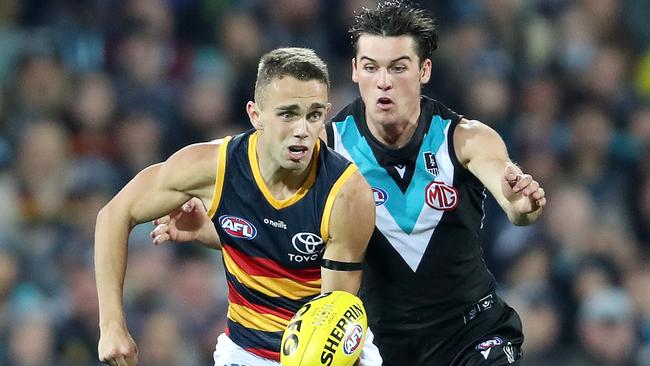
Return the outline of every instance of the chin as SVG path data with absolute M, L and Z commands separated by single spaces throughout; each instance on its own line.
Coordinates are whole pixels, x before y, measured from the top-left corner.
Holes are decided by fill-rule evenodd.
M 301 161 L 295 162 L 297 161 L 287 160 L 284 165 L 283 163 L 283 168 L 289 171 L 296 173 L 300 173 L 306 169 L 308 165 L 309 161 Z

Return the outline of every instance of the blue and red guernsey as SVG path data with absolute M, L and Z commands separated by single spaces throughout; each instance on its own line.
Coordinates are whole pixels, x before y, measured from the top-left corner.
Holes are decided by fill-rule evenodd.
M 259 356 L 278 361 L 282 334 L 289 320 L 300 307 L 321 292 L 321 263 L 324 249 L 328 239 L 330 213 L 335 198 L 344 182 L 357 170 L 356 166 L 318 141 L 314 153 L 315 160 L 310 165 L 308 178 L 302 187 L 292 196 L 284 200 L 274 199 L 260 175 L 256 150 L 257 132 L 252 130 L 234 137 L 225 139 L 221 146 L 213 201 L 208 213 L 216 227 L 222 244 L 222 251 L 229 293 L 229 304 L 226 333 L 239 346 Z

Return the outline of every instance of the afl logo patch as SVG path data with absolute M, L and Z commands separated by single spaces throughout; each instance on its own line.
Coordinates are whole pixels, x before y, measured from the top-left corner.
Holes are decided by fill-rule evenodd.
M 343 350 L 346 355 L 350 355 L 354 353 L 360 345 L 363 337 L 363 329 L 360 324 L 355 324 L 348 332 L 347 336 L 345 337 L 343 346 Z
M 373 194 L 376 206 L 380 206 L 384 204 L 387 200 L 388 199 L 388 195 L 386 191 L 380 188 L 372 187 Z
M 324 247 L 323 239 L 319 236 L 315 234 L 306 232 L 302 232 L 294 235 L 292 239 L 292 243 L 295 249 L 300 253 L 308 255 L 312 254 L 319 253 Z
M 491 348 L 497 346 L 501 345 L 505 342 L 502 338 L 498 337 L 494 337 L 489 339 L 482 342 L 477 345 L 476 345 L 475 349 L 479 351 L 483 351 Z
M 245 219 L 239 217 L 228 215 L 223 215 L 219 217 L 219 224 L 227 234 L 233 237 L 247 240 L 251 240 L 256 237 L 257 229 L 250 222 Z
M 458 203 L 458 193 L 455 187 L 447 185 L 443 182 L 433 181 L 425 188 L 425 202 L 431 207 L 438 210 L 449 211 L 455 209 Z

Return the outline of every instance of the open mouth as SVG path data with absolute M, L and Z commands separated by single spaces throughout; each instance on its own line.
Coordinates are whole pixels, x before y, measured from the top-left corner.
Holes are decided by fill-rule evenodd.
M 387 110 L 393 107 L 394 105 L 394 103 L 392 99 L 388 97 L 381 97 L 377 99 L 377 105 L 380 109 L 385 110 Z
M 306 156 L 309 149 L 305 146 L 299 145 L 290 145 L 288 149 L 289 151 L 289 155 L 290 159 L 296 161 L 301 160 Z

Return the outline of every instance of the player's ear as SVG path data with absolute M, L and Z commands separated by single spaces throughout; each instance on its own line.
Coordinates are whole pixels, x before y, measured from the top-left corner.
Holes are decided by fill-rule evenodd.
M 420 82 L 423 85 L 429 82 L 431 75 L 432 67 L 432 63 L 431 59 L 428 58 L 423 61 L 421 69 Z
M 358 77 L 357 68 L 356 57 L 353 57 L 351 61 L 352 67 L 352 78 L 353 82 L 358 83 Z
M 246 105 L 246 111 L 249 117 L 249 119 L 253 127 L 258 131 L 263 130 L 263 125 L 260 118 L 259 105 L 252 101 L 248 101 Z

